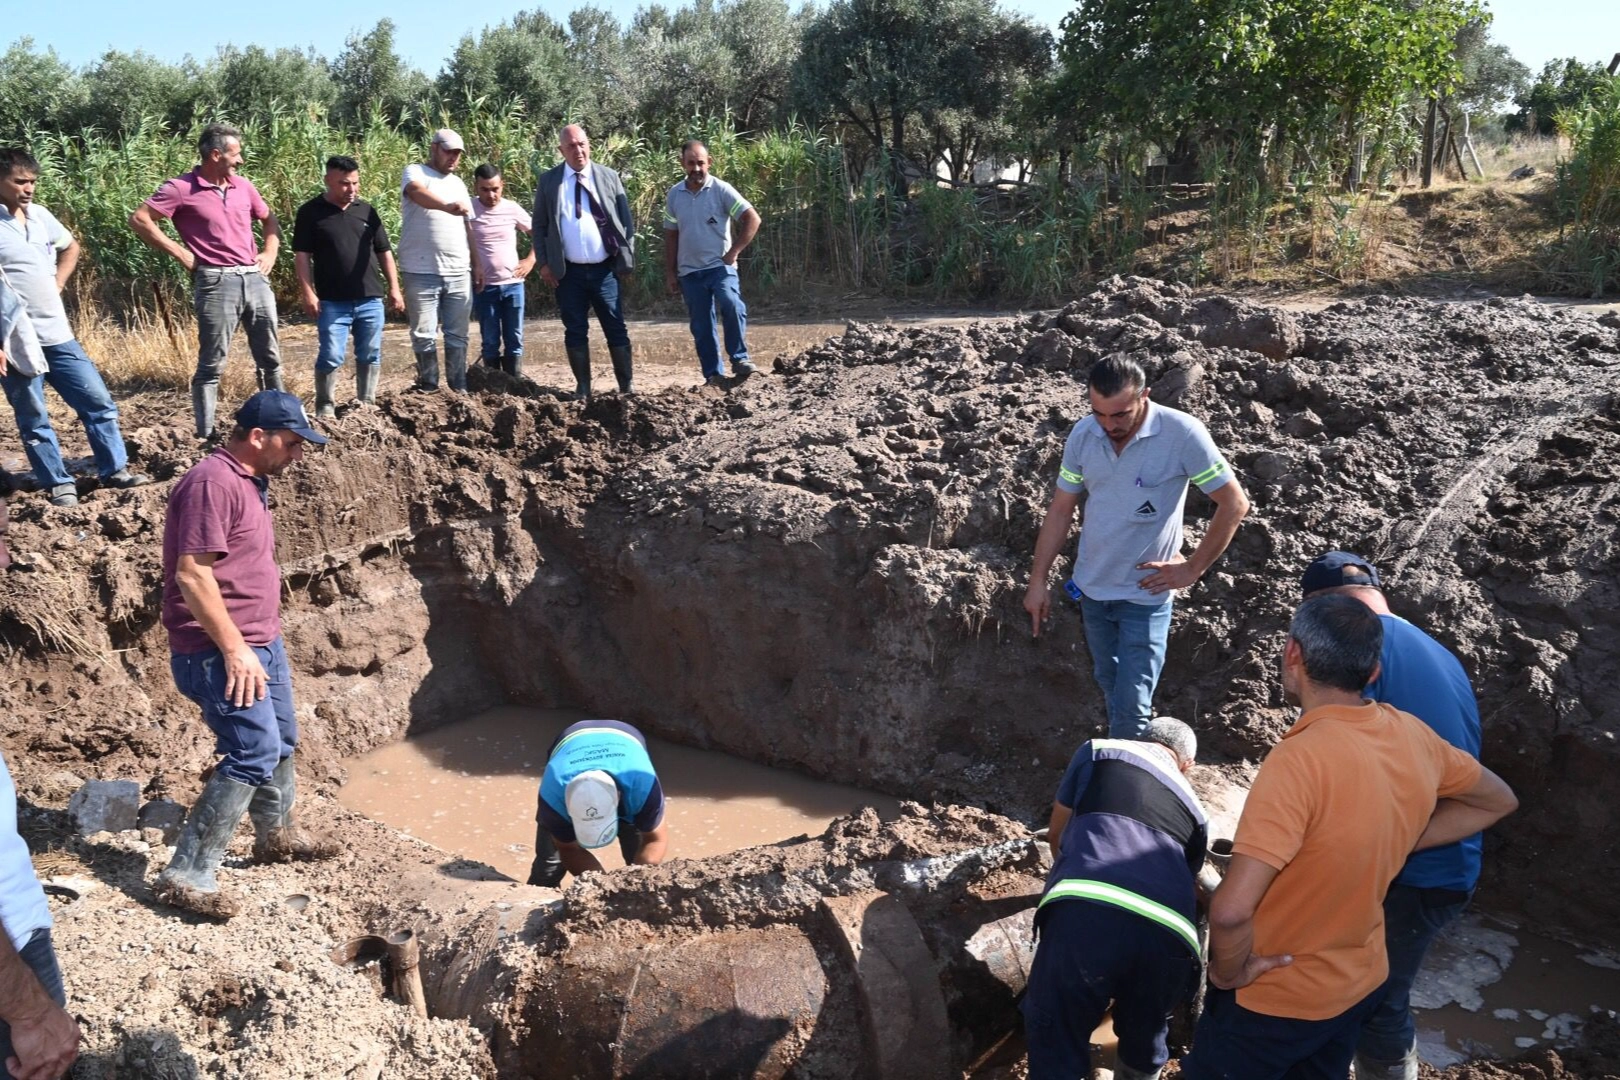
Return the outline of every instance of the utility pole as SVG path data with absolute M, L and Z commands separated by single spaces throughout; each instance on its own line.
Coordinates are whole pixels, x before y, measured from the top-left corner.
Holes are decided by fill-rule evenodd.
M 1431 97 L 1424 127 L 1421 176 L 1421 186 L 1426 190 L 1432 183 L 1435 152 L 1435 132 L 1438 109 L 1438 98 Z

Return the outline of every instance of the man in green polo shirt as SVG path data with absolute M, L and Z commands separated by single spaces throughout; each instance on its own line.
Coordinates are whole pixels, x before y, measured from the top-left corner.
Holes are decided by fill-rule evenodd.
M 1031 578 L 1024 602 L 1036 637 L 1050 611 L 1049 572 L 1069 534 L 1083 491 L 1087 497 L 1074 572 L 1065 589 L 1080 602 L 1097 682 L 1105 698 L 1111 738 L 1142 739 L 1152 716 L 1152 698 L 1165 657 L 1174 591 L 1192 586 L 1225 551 L 1250 506 L 1246 495 L 1203 424 L 1190 415 L 1150 401 L 1144 369 L 1134 359 L 1116 354 L 1096 363 L 1087 378 L 1092 414 L 1076 424 L 1067 441 L 1054 494 L 1037 540 Z M 1187 558 L 1181 554 L 1183 513 L 1188 483 L 1197 485 L 1217 506 L 1202 541 Z
M 692 139 L 682 147 L 682 164 L 687 178 L 668 191 L 664 221 L 665 239 L 666 286 L 671 294 L 682 293 L 690 316 L 690 324 L 705 383 L 717 383 L 723 375 L 715 330 L 717 312 L 734 378 L 744 378 L 755 373 L 745 338 L 747 309 L 740 294 L 737 257 L 753 240 L 761 223 L 760 214 L 730 185 L 709 174 L 709 154 L 703 143 Z M 738 226 L 733 236 L 732 221 Z

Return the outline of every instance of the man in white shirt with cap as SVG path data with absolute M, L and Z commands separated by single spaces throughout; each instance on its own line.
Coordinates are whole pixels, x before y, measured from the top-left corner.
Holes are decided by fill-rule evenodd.
M 577 875 L 604 869 L 593 851 L 617 840 L 625 865 L 658 865 L 665 856 L 668 841 L 664 793 L 647 751 L 645 738 L 633 725 L 613 720 L 586 720 L 567 727 L 553 743 L 539 789 L 535 857 L 527 884 L 557 887 L 566 872 Z
M 434 133 L 427 162 L 408 165 L 401 179 L 401 222 L 397 260 L 404 291 L 417 370 L 416 389 L 435 392 L 440 387 L 436 338 L 442 325 L 445 350 L 445 375 L 452 391 L 466 390 L 466 356 L 472 293 L 468 224 L 473 204 L 464 182 L 453 174 L 464 152 L 464 141 L 454 130 L 443 128 Z

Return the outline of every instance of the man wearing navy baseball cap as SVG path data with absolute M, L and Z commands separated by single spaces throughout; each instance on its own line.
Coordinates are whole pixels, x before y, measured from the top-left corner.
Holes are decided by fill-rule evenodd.
M 1482 834 L 1476 833 L 1457 842 L 1411 854 L 1391 885 L 1383 901 L 1389 969 L 1385 997 L 1362 1024 L 1354 1058 L 1358 1080 L 1416 1080 L 1418 1069 L 1415 1026 L 1409 1007 L 1411 989 L 1428 947 L 1441 930 L 1461 914 L 1473 891 L 1481 869 Z M 1338 593 L 1354 597 L 1377 615 L 1383 627 L 1379 674 L 1365 690 L 1366 697 L 1418 717 L 1448 743 L 1479 759 L 1482 729 L 1475 695 L 1465 669 L 1453 653 L 1421 629 L 1390 611 L 1377 570 L 1368 560 L 1347 551 L 1330 551 L 1316 558 L 1304 571 L 1301 584 L 1304 598 Z
M 178 689 L 201 707 L 203 719 L 215 735 L 219 763 L 185 821 L 171 861 L 155 882 L 154 895 L 162 902 L 214 918 L 230 918 L 240 910 L 240 900 L 218 884 L 215 873 L 244 811 L 255 826 L 254 860 L 262 862 L 331 857 L 339 851 L 335 843 L 294 825 L 295 776 L 292 758 L 298 735 L 279 612 L 281 582 L 268 497 L 269 479 L 303 457 L 305 444 L 325 445 L 327 439 L 314 429 L 297 395 L 271 388 L 254 394 L 238 409 L 229 439 L 190 470 L 171 491 L 164 531 L 162 621 L 169 634 L 172 670 Z

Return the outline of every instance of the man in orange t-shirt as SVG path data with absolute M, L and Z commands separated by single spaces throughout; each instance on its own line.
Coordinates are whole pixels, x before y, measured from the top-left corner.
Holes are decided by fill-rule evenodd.
M 1518 806 L 1509 786 L 1466 753 L 1450 746 L 1417 718 L 1363 698 L 1364 688 L 1377 677 L 1383 630 L 1377 615 L 1351 596 L 1327 595 L 1306 600 L 1296 612 L 1282 658 L 1284 698 L 1303 709 L 1299 719 L 1267 756 L 1251 790 L 1235 838 L 1231 866 L 1210 904 L 1210 992 L 1181 1074 L 1189 1080 L 1270 1080 L 1286 1077 L 1347 1078 L 1360 1024 L 1381 997 L 1388 969 L 1381 901 L 1411 851 L 1450 843 L 1486 828 Z

